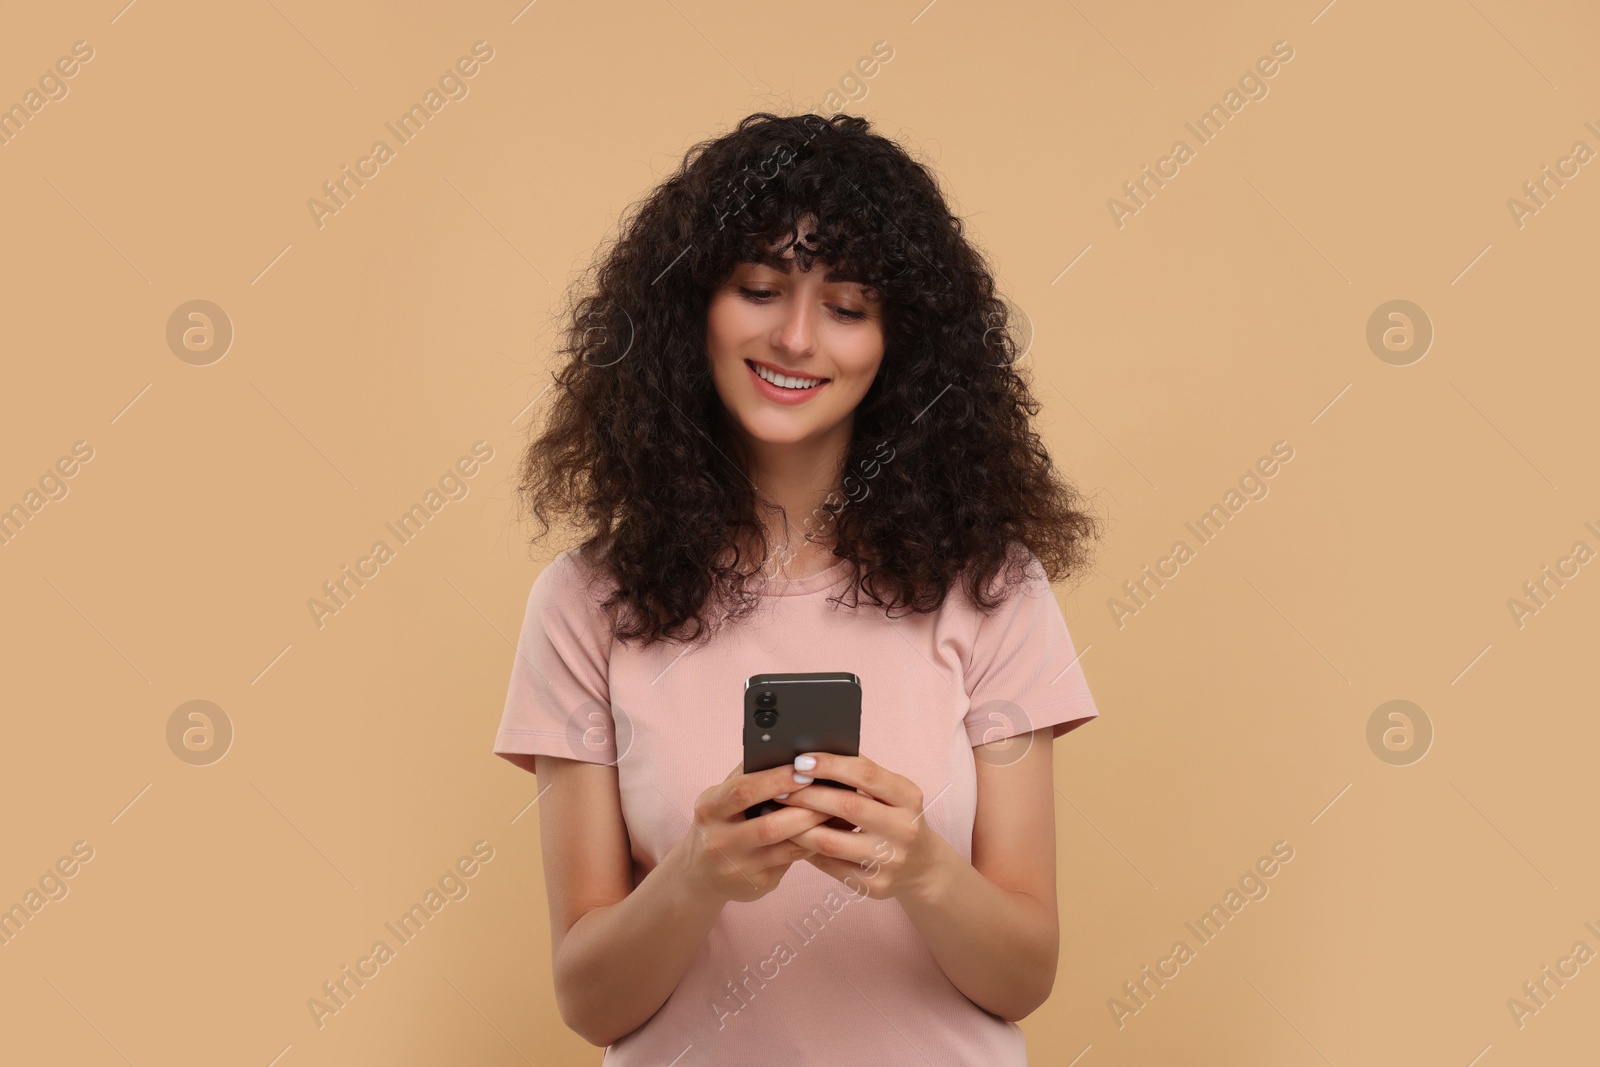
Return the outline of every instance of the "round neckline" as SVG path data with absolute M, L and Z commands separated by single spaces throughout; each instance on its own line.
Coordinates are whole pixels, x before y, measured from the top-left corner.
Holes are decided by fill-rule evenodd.
M 757 594 L 764 597 L 801 595 L 830 589 L 844 580 L 852 567 L 849 559 L 840 559 L 824 570 L 800 578 L 768 577 L 760 580 L 754 587 Z

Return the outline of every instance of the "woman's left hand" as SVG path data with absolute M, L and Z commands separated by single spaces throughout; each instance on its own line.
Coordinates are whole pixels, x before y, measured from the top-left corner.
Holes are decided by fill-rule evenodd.
M 930 827 L 923 811 L 924 799 L 921 789 L 908 778 L 888 770 L 865 757 L 812 752 L 797 758 L 797 772 L 814 779 L 832 779 L 856 790 L 813 784 L 797 786 L 783 802 L 827 813 L 860 827 L 859 832 L 833 828 L 826 824 L 803 831 L 790 839 L 815 852 L 805 860 L 845 884 L 862 883 L 872 900 L 934 893 L 948 875 L 950 862 L 959 858 L 947 841 Z M 808 757 L 816 762 L 807 769 Z

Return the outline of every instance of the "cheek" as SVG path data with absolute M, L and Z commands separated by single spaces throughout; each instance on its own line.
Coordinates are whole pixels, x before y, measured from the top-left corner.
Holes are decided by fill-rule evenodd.
M 714 300 L 708 309 L 706 319 L 705 341 L 707 352 L 715 363 L 721 349 L 725 348 L 726 326 L 725 322 L 726 316 L 719 301 Z
M 708 334 L 725 339 L 736 331 L 741 318 L 741 310 L 736 300 L 727 293 L 720 291 L 714 294 L 707 307 L 706 317 Z
M 858 383 L 864 391 L 875 378 L 881 366 L 883 351 L 881 341 L 874 339 L 862 339 L 860 343 L 841 353 L 838 358 L 842 368 L 848 372 L 850 378 Z

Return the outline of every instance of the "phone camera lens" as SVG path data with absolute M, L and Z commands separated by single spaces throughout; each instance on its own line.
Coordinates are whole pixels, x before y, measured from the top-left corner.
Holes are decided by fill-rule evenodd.
M 777 701 L 775 693 L 769 690 L 760 692 L 756 699 L 756 707 L 764 709 L 769 709 L 775 707 Z
M 763 729 L 769 729 L 777 722 L 778 714 L 775 710 L 765 709 L 756 712 L 754 719 L 757 725 Z

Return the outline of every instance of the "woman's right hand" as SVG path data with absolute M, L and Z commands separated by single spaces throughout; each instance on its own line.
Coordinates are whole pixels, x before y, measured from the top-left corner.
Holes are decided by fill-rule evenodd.
M 777 886 L 790 865 L 812 852 L 789 838 L 825 822 L 832 816 L 806 808 L 787 805 L 753 819 L 745 819 L 744 810 L 758 803 L 810 787 L 794 784 L 792 765 L 786 764 L 758 772 L 742 773 L 742 760 L 721 782 L 703 791 L 695 802 L 692 828 L 680 843 L 688 876 L 709 895 L 721 900 L 748 902 L 761 898 Z

